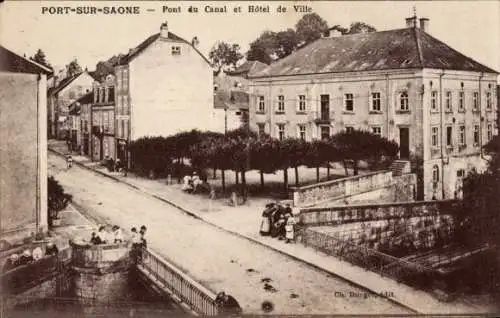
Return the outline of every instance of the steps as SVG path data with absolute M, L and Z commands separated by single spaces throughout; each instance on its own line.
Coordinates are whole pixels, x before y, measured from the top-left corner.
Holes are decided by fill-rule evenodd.
M 392 176 L 399 176 L 410 173 L 411 171 L 411 169 L 410 162 L 405 160 L 396 160 L 391 164 L 390 169 L 394 175 Z

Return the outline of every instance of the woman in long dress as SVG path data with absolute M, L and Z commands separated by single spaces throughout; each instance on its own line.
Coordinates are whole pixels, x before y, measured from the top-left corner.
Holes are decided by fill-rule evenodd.
M 260 233 L 262 236 L 266 236 L 270 234 L 271 227 L 271 223 L 270 219 L 271 215 L 271 210 L 272 206 L 271 204 L 267 204 L 262 214 L 262 216 L 260 228 Z

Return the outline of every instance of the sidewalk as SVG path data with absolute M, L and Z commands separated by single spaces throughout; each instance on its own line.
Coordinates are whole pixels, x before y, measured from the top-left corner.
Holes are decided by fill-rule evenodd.
M 137 177 L 130 173 L 124 178 L 121 173 L 111 173 L 85 157 L 73 155 L 73 160 L 78 164 L 116 181 L 125 183 L 139 191 L 143 192 L 172 205 L 193 216 L 219 228 L 277 251 L 298 260 L 342 278 L 360 287 L 378 294 L 390 292 L 394 295 L 392 300 L 419 313 L 432 314 L 485 313 L 488 309 L 473 307 L 459 303 L 442 303 L 429 294 L 398 283 L 390 278 L 384 277 L 351 264 L 299 244 L 285 244 L 281 241 L 267 237 L 261 237 L 258 233 L 261 211 L 268 199 L 250 198 L 245 205 L 235 207 L 229 206 L 227 199 L 209 201 L 206 195 L 192 195 L 182 192 L 179 184 L 167 185 L 165 180 L 151 180 Z M 66 147 L 52 147 L 55 145 L 49 142 L 49 148 L 60 154 L 65 154 Z

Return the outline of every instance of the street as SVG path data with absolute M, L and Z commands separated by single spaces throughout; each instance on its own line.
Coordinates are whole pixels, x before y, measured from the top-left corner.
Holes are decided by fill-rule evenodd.
M 174 207 L 125 185 L 76 166 L 68 170 L 64 159 L 49 152 L 48 159 L 49 175 L 53 175 L 69 193 L 73 195 L 73 201 L 88 213 L 111 224 L 116 224 L 127 230 L 134 226 L 147 225 L 148 246 L 183 269 L 189 275 L 215 292 L 223 290 L 232 295 L 239 301 L 245 313 L 256 314 L 262 313 L 261 304 L 267 300 L 274 304 L 273 314 L 407 314 L 411 312 L 385 299 L 375 296 L 340 279 L 267 248 L 226 232 L 187 215 Z M 268 285 L 264 288 L 266 280 Z

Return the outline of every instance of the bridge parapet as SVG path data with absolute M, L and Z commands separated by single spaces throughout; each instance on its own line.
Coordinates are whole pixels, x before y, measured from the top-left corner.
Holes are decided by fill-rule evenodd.
M 86 243 L 81 243 L 72 241 L 70 244 L 72 248 L 72 257 L 71 268 L 73 272 L 72 279 L 74 295 L 83 303 L 98 301 L 126 301 L 131 297 L 128 286 L 129 279 L 129 268 L 132 263 L 130 257 L 130 245 L 126 244 L 111 244 L 93 245 Z
M 196 314 L 206 316 L 215 316 L 219 313 L 215 302 L 216 294 L 191 278 L 174 265 L 159 255 L 148 249 L 143 249 L 141 259 L 136 266 L 146 277 L 165 292 L 172 298 L 186 309 L 190 310 Z

